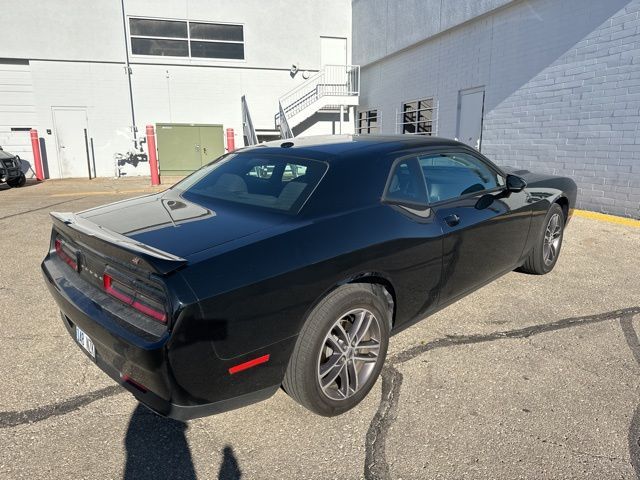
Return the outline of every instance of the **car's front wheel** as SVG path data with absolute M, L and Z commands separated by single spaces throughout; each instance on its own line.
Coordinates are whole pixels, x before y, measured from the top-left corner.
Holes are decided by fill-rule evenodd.
M 357 405 L 367 394 L 373 386 L 381 371 L 386 355 L 389 336 L 389 315 L 385 303 L 369 284 L 349 284 L 334 290 L 315 307 L 302 328 L 288 366 L 283 385 L 286 392 L 299 403 L 311 411 L 324 416 L 334 416 L 343 413 Z
M 20 187 L 24 186 L 26 182 L 26 176 L 22 173 L 20 176 L 13 178 L 7 180 L 7 184 L 11 187 L 13 188 Z
M 550 208 L 543 224 L 543 230 L 539 233 L 534 246 L 524 264 L 521 268 L 523 272 L 541 275 L 548 273 L 554 268 L 560 253 L 563 237 L 565 219 L 563 210 L 557 203 L 553 203 Z

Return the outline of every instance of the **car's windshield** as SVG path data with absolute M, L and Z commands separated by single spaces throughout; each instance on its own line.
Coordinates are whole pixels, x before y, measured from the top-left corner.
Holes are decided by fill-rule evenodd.
M 182 191 L 184 195 L 191 195 L 273 210 L 293 214 L 297 213 L 311 195 L 327 170 L 327 163 L 287 155 L 263 154 L 257 150 L 245 153 L 228 155 L 204 167 L 174 186 L 176 190 Z

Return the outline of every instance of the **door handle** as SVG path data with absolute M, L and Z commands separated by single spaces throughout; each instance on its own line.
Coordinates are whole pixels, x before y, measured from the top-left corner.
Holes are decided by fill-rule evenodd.
M 460 218 L 459 216 L 455 214 L 451 214 L 444 218 L 444 220 L 448 225 L 452 227 L 458 225 L 460 222 Z

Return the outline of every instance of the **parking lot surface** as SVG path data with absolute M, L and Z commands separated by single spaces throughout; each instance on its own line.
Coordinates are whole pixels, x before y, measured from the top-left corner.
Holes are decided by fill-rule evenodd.
M 52 181 L 9 190 L 0 185 L 0 235 L 3 251 L 0 267 L 0 478 L 58 479 L 81 478 L 368 479 L 637 478 L 640 468 L 640 228 L 575 217 L 566 231 L 562 253 L 555 270 L 545 277 L 511 273 L 392 338 L 385 371 L 369 396 L 355 409 L 337 418 L 322 418 L 309 413 L 280 392 L 267 401 L 224 414 L 183 423 L 161 418 L 140 407 L 132 396 L 108 379 L 80 350 L 65 331 L 55 305 L 43 283 L 39 265 L 48 247 L 50 231 L 49 211 L 76 211 L 152 191 L 147 179 Z

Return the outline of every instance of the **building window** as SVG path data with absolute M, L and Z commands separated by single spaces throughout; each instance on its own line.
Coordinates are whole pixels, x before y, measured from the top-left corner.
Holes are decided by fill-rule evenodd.
M 404 134 L 433 135 L 434 105 L 433 97 L 428 99 L 419 100 L 403 103 L 398 124 L 398 131 Z
M 220 59 L 244 59 L 244 39 L 243 26 L 239 25 L 169 20 L 129 18 L 129 26 L 132 54 L 141 55 Z
M 361 134 L 374 134 L 378 133 L 379 129 L 379 125 L 378 116 L 377 110 L 373 109 L 374 110 L 360 111 L 358 113 L 357 120 L 356 133 Z

